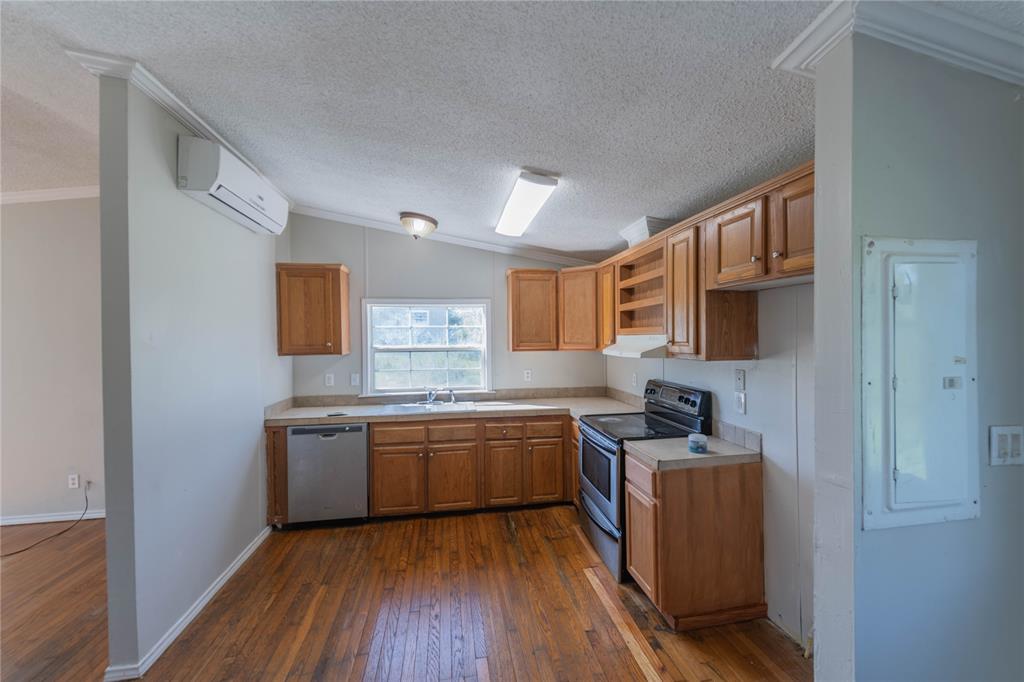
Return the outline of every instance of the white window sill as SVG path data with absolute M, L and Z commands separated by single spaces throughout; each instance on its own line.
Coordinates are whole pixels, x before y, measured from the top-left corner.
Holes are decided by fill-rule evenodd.
M 361 399 L 368 398 L 403 397 L 411 397 L 426 396 L 426 391 L 412 391 L 410 392 L 389 392 L 367 393 L 361 393 L 356 396 Z M 485 389 L 463 390 L 455 389 L 455 395 L 460 396 L 493 397 L 497 395 L 494 390 Z M 447 396 L 449 390 L 445 389 L 440 389 L 437 396 L 443 395 Z

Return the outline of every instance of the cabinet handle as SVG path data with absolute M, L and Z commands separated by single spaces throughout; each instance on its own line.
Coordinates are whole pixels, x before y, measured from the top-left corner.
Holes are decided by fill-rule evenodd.
M 434 452 L 430 452 L 429 455 L 429 457 L 433 458 L 434 456 Z
M 778 258 L 782 256 L 784 254 L 780 251 L 773 251 L 772 253 L 772 257 L 774 258 Z
M 418 453 L 418 457 L 421 458 L 422 458 L 424 454 L 422 451 Z
M 533 446 L 529 446 L 528 448 L 528 452 L 532 452 L 533 450 Z
M 330 342 L 326 342 L 326 347 L 330 348 L 331 346 L 332 348 L 332 343 Z
M 754 263 L 761 259 L 760 258 L 759 256 L 754 255 L 750 257 L 750 262 L 753 263 Z
M 502 435 L 507 435 L 507 431 L 506 429 L 502 429 Z

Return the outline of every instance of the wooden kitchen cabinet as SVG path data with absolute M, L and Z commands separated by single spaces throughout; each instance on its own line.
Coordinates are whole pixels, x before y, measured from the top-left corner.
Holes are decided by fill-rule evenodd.
M 653 471 L 627 451 L 626 460 L 626 513 L 627 569 L 670 626 L 677 630 L 687 630 L 764 617 L 767 610 L 764 598 L 762 463 L 752 462 Z
M 426 510 L 425 501 L 426 475 L 425 444 L 415 444 L 391 446 L 374 446 L 372 450 L 372 467 L 371 514 L 375 516 L 418 513 Z
M 765 236 L 766 197 L 759 197 L 712 217 L 705 224 L 704 234 L 706 241 L 706 287 L 713 288 L 759 278 L 765 274 Z
M 525 461 L 525 482 L 526 502 L 533 503 L 557 501 L 564 499 L 563 465 L 564 461 L 564 440 L 560 438 L 541 438 L 527 439 Z
M 814 260 L 814 175 L 812 173 L 790 182 L 777 189 L 770 195 L 771 211 L 771 221 L 769 257 L 769 269 L 773 274 L 789 276 L 813 272 Z
M 341 264 L 315 264 L 277 263 L 277 293 L 278 355 L 345 355 L 351 352 L 349 305 L 349 269 Z
M 558 320 L 559 324 L 558 345 L 559 350 L 597 350 L 599 342 L 598 274 L 595 268 L 565 269 L 558 274 Z
M 580 435 L 579 424 L 574 418 L 571 423 L 571 439 L 567 446 L 567 453 L 570 473 L 569 480 L 569 491 L 567 496 L 579 509 L 581 505 L 579 486 L 579 480 L 580 476 L 578 451 Z
M 524 499 L 523 492 L 523 440 L 498 440 L 485 442 L 483 470 L 484 478 L 484 505 L 490 507 L 522 504 Z
M 447 511 L 478 508 L 478 478 L 477 474 L 478 450 L 476 441 L 463 443 L 428 444 L 427 473 L 428 511 Z
M 671 352 L 682 354 L 698 354 L 699 348 L 697 332 L 698 318 L 698 249 L 699 225 L 691 225 L 669 236 L 667 243 L 667 264 L 669 269 L 670 311 L 668 317 L 668 341 Z
M 597 272 L 598 314 L 599 342 L 598 347 L 602 349 L 615 343 L 616 308 L 615 303 L 616 294 L 615 279 L 615 266 L 611 264 L 600 268 Z
M 664 334 L 666 330 L 666 270 L 666 241 L 664 235 L 630 249 L 616 260 L 616 296 L 615 309 L 617 314 L 615 332 L 617 337 L 626 334 L 649 335 Z
M 659 601 L 657 573 L 658 567 L 658 522 L 657 503 L 628 481 L 625 489 L 627 569 L 641 588 L 656 605 Z
M 516 351 L 558 350 L 558 273 L 554 270 L 524 269 L 509 269 L 507 273 L 507 282 L 510 349 Z

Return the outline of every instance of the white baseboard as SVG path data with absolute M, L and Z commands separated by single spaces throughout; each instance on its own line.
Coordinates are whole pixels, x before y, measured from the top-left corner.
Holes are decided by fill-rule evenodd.
M 258 534 L 179 619 L 136 664 L 124 664 L 108 666 L 104 675 L 104 682 L 136 679 L 142 677 L 145 673 L 212 599 L 219 590 L 245 562 L 270 534 L 271 528 L 267 525 Z
M 16 515 L 0 517 L 0 525 L 4 526 L 69 521 L 74 521 L 82 516 L 82 511 L 75 512 L 63 512 L 25 515 Z M 105 509 L 89 510 L 83 517 L 84 520 L 105 518 Z

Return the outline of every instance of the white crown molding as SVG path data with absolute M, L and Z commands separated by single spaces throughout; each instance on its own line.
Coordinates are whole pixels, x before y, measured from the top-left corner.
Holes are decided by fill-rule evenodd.
M 79 187 L 58 188 L 35 190 L 17 191 L 0 193 L 0 204 L 8 204 L 56 201 L 99 197 L 99 186 L 84 186 Z
M 965 15 L 933 2 L 865 2 L 858 0 L 841 0 L 830 5 L 772 62 L 772 68 L 787 71 L 813 79 L 817 63 L 842 39 L 855 31 L 955 65 L 1019 85 L 1024 83 L 1024 35 Z
M 128 58 L 93 51 L 65 48 L 66 53 L 93 75 L 120 78 L 128 81 L 157 103 L 194 135 L 217 142 L 226 148 L 250 168 L 274 186 L 259 170 L 259 169 L 211 126 L 183 102 L 140 63 Z M 288 197 L 275 186 L 276 190 L 283 196 Z
M 113 665 L 107 667 L 104 676 L 104 682 L 111 682 L 141 678 L 156 661 L 195 618 L 225 584 L 270 535 L 271 530 L 270 526 L 265 526 L 220 575 L 213 582 L 203 593 L 137 663 Z
M 427 239 L 482 250 L 516 256 L 561 265 L 591 265 L 593 261 L 581 259 L 558 251 L 534 247 L 521 247 L 490 243 L 473 239 L 445 234 L 435 230 Z M 405 235 L 409 235 L 400 224 L 374 219 L 361 217 L 306 205 L 295 205 L 290 212 L 347 224 L 382 230 Z

